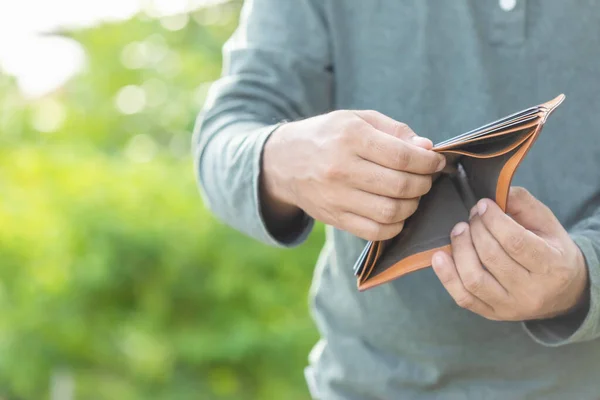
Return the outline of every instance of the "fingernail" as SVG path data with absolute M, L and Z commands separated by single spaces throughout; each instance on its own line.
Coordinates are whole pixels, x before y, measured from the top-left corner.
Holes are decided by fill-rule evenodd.
M 444 261 L 442 256 L 438 253 L 435 253 L 432 259 L 432 266 L 436 268 L 440 268 L 443 264 Z
M 464 232 L 466 228 L 466 224 L 464 223 L 458 223 L 453 229 L 451 233 L 451 236 L 455 237 L 458 236 Z
M 477 205 L 478 213 L 479 215 L 483 215 L 487 209 L 487 205 L 485 201 L 479 201 L 479 203 Z
M 477 204 L 476 206 L 472 207 L 470 211 L 469 218 L 470 219 L 471 219 L 475 216 L 476 216 L 478 212 L 477 208 Z
M 446 161 L 445 157 L 441 157 L 441 158 L 436 169 L 436 172 L 443 170 L 446 165 Z

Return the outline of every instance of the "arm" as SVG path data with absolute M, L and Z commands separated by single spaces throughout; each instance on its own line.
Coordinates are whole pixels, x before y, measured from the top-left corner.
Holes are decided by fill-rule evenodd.
M 297 208 L 270 196 L 261 183 L 262 152 L 265 142 L 282 121 L 299 119 L 327 112 L 331 105 L 331 72 L 326 30 L 320 8 L 323 2 L 310 0 L 287 1 L 273 0 L 245 1 L 239 27 L 224 47 L 224 63 L 222 77 L 212 87 L 196 127 L 193 141 L 195 168 L 205 203 L 219 218 L 240 231 L 272 245 L 291 245 L 299 243 L 310 231 L 313 221 Z
M 314 218 L 368 240 L 388 239 L 399 233 L 405 220 L 416 210 L 420 197 L 429 191 L 433 174 L 445 167 L 445 158 L 431 150 L 431 141 L 419 137 L 406 125 L 374 111 L 341 110 L 325 114 L 331 105 L 332 71 L 326 28 L 319 5 L 325 3 L 317 0 L 282 1 L 278 0 L 256 0 L 245 3 L 240 27 L 225 47 L 224 76 L 213 86 L 195 133 L 195 159 L 199 182 L 206 202 L 215 214 L 234 228 L 272 245 L 290 246 L 300 243 L 307 235 Z M 294 121 L 277 125 L 284 120 Z
M 582 220 L 569 231 L 570 236 L 582 252 L 587 267 L 588 281 L 583 300 L 577 309 L 565 315 L 549 319 L 524 322 L 525 328 L 532 338 L 541 344 L 554 347 L 566 344 L 592 340 L 600 338 L 600 206 L 596 205 L 595 213 Z

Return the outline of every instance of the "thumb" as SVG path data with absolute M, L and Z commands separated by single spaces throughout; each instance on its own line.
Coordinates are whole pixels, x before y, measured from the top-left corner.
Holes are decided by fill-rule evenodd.
M 537 199 L 528 191 L 521 187 L 511 187 L 509 193 L 507 207 L 507 213 L 518 223 L 525 228 L 535 233 L 539 233 L 543 236 L 556 236 L 565 232 L 562 226 L 551 210 L 547 206 Z
M 360 110 L 355 112 L 359 117 L 376 129 L 408 142 L 416 146 L 429 150 L 433 148 L 433 143 L 429 139 L 419 136 L 406 124 L 395 120 L 379 112 L 370 110 Z

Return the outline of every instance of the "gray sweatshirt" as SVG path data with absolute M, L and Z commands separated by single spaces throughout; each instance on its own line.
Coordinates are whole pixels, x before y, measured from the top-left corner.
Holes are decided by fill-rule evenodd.
M 443 1 L 371 0 L 253 0 L 245 3 L 239 28 L 225 46 L 223 76 L 213 86 L 194 135 L 194 154 L 197 174 L 205 202 L 226 224 L 273 246 L 300 246 L 314 223 L 309 217 L 279 238 L 270 233 L 261 215 L 258 185 L 262 146 L 279 122 L 310 117 L 336 109 L 374 109 L 408 124 L 416 133 L 437 142 L 532 105 L 544 102 L 564 92 L 568 98 L 551 118 L 515 176 L 513 184 L 523 186 L 551 208 L 584 253 L 590 276 L 590 304 L 578 313 L 547 320 L 523 322 L 492 322 L 455 305 L 430 268 L 359 294 L 352 268 L 366 241 L 328 226 L 326 242 L 316 267 L 310 296 L 313 315 L 322 337 L 310 355 L 305 374 L 313 397 L 325 399 L 600 399 L 600 125 L 600 1 L 528 0 L 465 0 Z

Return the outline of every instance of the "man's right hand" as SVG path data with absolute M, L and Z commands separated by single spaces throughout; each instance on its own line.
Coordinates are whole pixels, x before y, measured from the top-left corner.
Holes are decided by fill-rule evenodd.
M 405 220 L 416 211 L 420 197 L 430 191 L 433 174 L 442 170 L 445 165 L 445 157 L 431 150 L 432 144 L 430 140 L 417 136 L 408 126 L 375 111 L 336 111 L 324 115 L 282 125 L 271 136 L 264 146 L 261 179 L 261 193 L 263 209 L 267 209 L 272 218 L 287 220 L 301 209 L 314 218 L 367 240 L 382 240 L 394 237 L 401 231 Z

